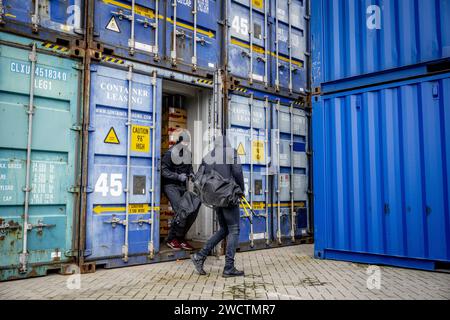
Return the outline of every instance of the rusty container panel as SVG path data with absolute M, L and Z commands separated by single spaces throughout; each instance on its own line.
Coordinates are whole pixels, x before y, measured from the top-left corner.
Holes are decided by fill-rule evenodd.
M 20 38 L 22 42 L 32 45 L 25 49 L 1 44 L 0 49 L 0 238 L 0 280 L 5 280 L 45 274 L 48 268 L 59 268 L 62 263 L 69 262 L 73 244 L 73 222 L 75 217 L 77 198 L 76 188 L 78 172 L 77 162 L 79 158 L 77 125 L 80 119 L 80 90 L 79 81 L 81 76 L 75 61 L 42 53 L 34 53 L 33 41 Z

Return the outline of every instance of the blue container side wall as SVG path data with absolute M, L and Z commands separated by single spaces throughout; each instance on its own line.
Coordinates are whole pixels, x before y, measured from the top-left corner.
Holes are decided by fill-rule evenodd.
M 356 90 L 344 93 L 313 98 L 314 174 L 315 248 L 317 255 L 329 251 L 341 251 L 440 261 L 450 261 L 449 167 L 449 89 L 450 83 L 449 74 L 361 90 Z
M 312 77 L 313 89 L 325 83 L 386 70 L 437 60 L 450 57 L 450 37 L 448 31 L 450 27 L 450 1 L 446 0 L 393 1 L 381 0 L 376 3 L 351 0 L 338 1 L 322 0 L 312 2 L 312 16 L 311 20 L 313 57 L 312 68 Z

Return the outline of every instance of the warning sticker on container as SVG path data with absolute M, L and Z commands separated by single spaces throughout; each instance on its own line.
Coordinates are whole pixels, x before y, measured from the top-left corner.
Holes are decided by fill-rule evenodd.
M 252 141 L 252 161 L 255 162 L 259 162 L 264 160 L 264 141 L 260 140 L 256 140 Z
M 246 155 L 245 150 L 245 149 L 242 143 L 240 143 L 237 149 L 237 152 L 239 156 L 244 156 Z
M 262 9 L 263 7 L 263 0 L 252 0 L 252 3 L 255 8 Z
M 106 26 L 106 29 L 114 32 L 119 33 L 121 32 L 119 27 L 114 16 L 113 15 Z
M 128 210 L 130 215 L 131 214 L 143 214 L 148 213 L 150 212 L 152 208 L 150 205 L 146 204 L 129 204 Z M 127 211 L 125 206 L 116 207 L 112 207 L 106 206 L 98 205 L 93 208 L 93 212 L 96 214 L 108 213 L 115 212 L 123 212 Z M 161 207 L 154 207 L 154 211 L 159 211 Z
M 137 152 L 145 152 L 145 153 L 149 152 L 150 148 L 150 127 L 147 126 L 133 125 L 132 126 L 132 127 L 131 150 Z
M 112 127 L 111 127 L 107 135 L 104 140 L 104 143 L 111 144 L 120 144 L 120 142 L 118 138 L 114 128 Z

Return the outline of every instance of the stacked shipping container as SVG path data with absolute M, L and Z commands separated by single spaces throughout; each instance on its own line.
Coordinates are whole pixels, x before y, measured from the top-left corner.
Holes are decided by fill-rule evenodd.
M 313 92 L 320 95 L 313 96 L 315 251 L 316 257 L 430 269 L 435 269 L 438 264 L 450 261 L 449 165 L 449 77 L 450 39 L 449 35 L 450 1 L 445 0 L 423 1 L 323 1 L 312 1 L 312 16 L 324 18 L 312 20 L 313 65 L 312 72 Z

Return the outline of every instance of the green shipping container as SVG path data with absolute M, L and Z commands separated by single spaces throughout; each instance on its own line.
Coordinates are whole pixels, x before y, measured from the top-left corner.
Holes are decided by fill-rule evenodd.
M 77 187 L 80 175 L 79 164 L 79 125 L 81 118 L 81 71 L 76 61 L 42 52 L 42 43 L 11 36 L 0 34 L 0 210 L 0 281 L 33 276 L 45 275 L 49 269 L 67 268 L 71 262 L 75 243 L 78 196 Z M 14 40 L 14 45 L 9 45 L 4 39 Z

